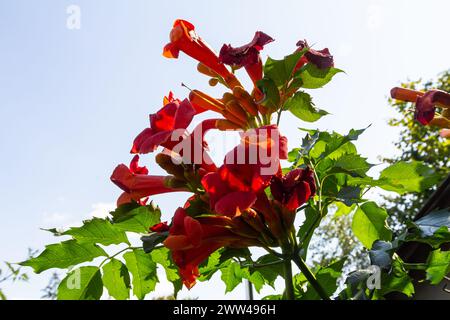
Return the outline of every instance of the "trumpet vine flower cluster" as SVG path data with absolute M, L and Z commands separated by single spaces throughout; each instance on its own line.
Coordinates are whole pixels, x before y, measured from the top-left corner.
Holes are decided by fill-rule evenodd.
M 114 171 L 110 179 L 123 191 L 117 202 L 119 206 L 133 201 L 144 205 L 149 196 L 168 192 L 185 191 L 193 193 L 183 206 L 177 209 L 170 223 L 159 224 L 151 228 L 152 232 L 169 232 L 163 244 L 169 248 L 186 288 L 191 288 L 199 275 L 198 265 L 220 247 L 243 248 L 254 246 L 267 248 L 287 246 L 293 230 L 293 223 L 297 209 L 316 193 L 316 188 L 313 171 L 309 166 L 282 173 L 280 160 L 287 159 L 287 140 L 271 122 L 273 114 L 281 112 L 280 106 L 267 106 L 268 93 L 257 84 L 264 78 L 261 50 L 275 40 L 259 30 L 249 43 L 237 48 L 225 43 L 218 54 L 196 33 L 194 25 L 184 20 L 176 20 L 170 33 L 170 42 L 164 47 L 163 55 L 168 58 L 178 58 L 181 52 L 197 60 L 199 72 L 208 76 L 210 85 L 223 84 L 227 90 L 219 99 L 198 90 L 191 90 L 188 99 L 175 99 L 172 93 L 165 97 L 162 109 L 150 115 L 150 126 L 138 134 L 132 145 L 131 153 L 136 154 L 128 167 L 122 163 Z M 212 163 L 204 136 L 208 130 L 241 130 L 241 142 L 227 154 L 222 165 Z M 299 54 L 293 72 L 297 71 L 307 64 L 313 64 L 320 69 L 333 67 L 333 58 L 327 49 L 318 51 L 311 49 L 305 41 L 298 41 L 296 50 Z M 167 172 L 167 176 L 150 175 L 146 168 L 138 165 L 139 155 L 156 152 L 160 147 L 163 151 L 156 155 L 156 162 Z M 218 117 L 201 122 L 192 132 L 186 131 L 194 117 L 205 111 L 213 111 Z M 254 85 L 248 92 L 235 75 L 235 71 L 244 68 Z M 295 90 L 280 92 L 281 99 L 285 101 L 295 94 Z
M 366 196 L 373 187 L 403 195 L 429 190 L 442 179 L 435 169 L 417 161 L 400 161 L 384 168 L 376 179 L 367 174 L 373 165 L 360 155 L 354 142 L 366 129 L 352 129 L 345 135 L 332 131 L 301 129 L 304 135 L 300 145 L 288 151 L 288 142 L 279 126 L 281 114 L 286 111 L 302 121 L 312 123 L 329 113 L 316 107 L 308 90 L 322 88 L 341 70 L 334 67 L 334 59 L 327 47 L 320 50 L 311 47 L 305 39 L 293 44 L 292 52 L 279 61 L 269 57 L 263 62 L 261 52 L 275 40 L 259 30 L 248 43 L 240 46 L 225 43 L 217 53 L 198 35 L 192 23 L 176 19 L 163 52 L 164 57 L 178 59 L 182 53 L 198 61 L 197 71 L 206 76 L 210 86 L 223 86 L 222 94 L 216 98 L 199 90 L 189 90 L 187 97 L 176 97 L 170 91 L 156 112 L 150 114 L 148 127 L 142 129 L 131 143 L 131 163 L 118 165 L 112 172 L 111 181 L 123 191 L 117 199 L 117 208 L 106 217 L 83 221 L 83 225 L 63 231 L 47 229 L 57 236 L 70 236 L 68 240 L 48 245 L 39 255 L 21 263 L 38 273 L 52 268 L 67 269 L 67 275 L 58 287 L 58 299 L 101 299 L 104 286 L 114 299 L 130 299 L 130 292 L 140 300 L 156 288 L 158 280 L 157 266 L 164 268 L 167 279 L 173 284 L 175 298 L 182 287 L 191 288 L 199 281 L 207 280 L 220 269 L 228 293 L 244 279 L 250 280 L 257 292 L 266 284 L 273 287 L 278 276 L 283 276 L 285 284 L 283 291 L 265 299 L 383 299 L 393 292 L 400 292 L 411 298 L 415 288 L 409 270 L 420 270 L 424 280 L 438 285 L 448 272 L 450 256 L 440 249 L 450 240 L 450 208 L 443 208 L 408 224 L 405 232 L 396 237 L 387 223 L 388 212 Z M 333 223 L 341 216 L 350 217 L 352 234 L 367 249 L 371 265 L 378 267 L 375 275 L 366 269 L 348 273 L 345 285 L 338 286 L 347 257 L 337 257 L 328 264 L 311 266 L 307 264 L 316 230 L 325 223 Z M 395 87 L 391 93 L 393 98 L 416 103 L 415 119 L 424 125 L 435 125 L 442 128 L 441 135 L 449 135 L 450 94 L 440 91 L 421 92 Z M 213 162 L 206 134 L 212 130 L 220 132 L 231 130 L 239 133 L 240 142 L 228 151 L 221 163 Z M 151 196 L 175 192 L 189 193 L 166 221 L 161 221 L 161 210 L 150 201 Z M 409 242 L 429 244 L 431 252 L 424 262 L 404 261 L 398 249 Z M 140 157 L 153 153 L 156 163 L 164 174 L 158 175 L 140 164 Z M 133 246 L 128 234 L 141 235 L 142 244 Z M 122 245 L 118 252 L 110 254 L 103 248 L 112 245 Z M 369 279 L 380 275 L 381 286 L 373 286 Z M 70 284 L 74 278 L 81 279 L 79 289 Z M 236 77 L 242 70 L 246 73 L 246 82 Z M 321 239 L 325 251 L 334 246 Z M 293 275 L 292 262 L 301 272 Z M 295 224 L 296 215 L 303 216 Z M 249 251 L 252 246 L 262 249 Z M 264 249 L 268 254 L 259 256 Z

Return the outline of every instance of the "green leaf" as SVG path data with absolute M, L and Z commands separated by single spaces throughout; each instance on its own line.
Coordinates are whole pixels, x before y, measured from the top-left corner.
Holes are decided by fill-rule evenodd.
M 318 211 L 310 207 L 308 207 L 304 210 L 305 214 L 305 219 L 297 234 L 302 244 L 303 250 L 301 254 L 303 258 L 306 258 L 307 250 L 308 246 L 313 234 L 310 230 L 314 230 L 317 226 L 317 225 L 320 220 L 320 215 Z
M 349 186 L 345 186 L 340 189 L 336 196 L 336 199 L 344 203 L 347 207 L 351 207 L 353 204 L 361 202 L 361 189 L 358 187 Z M 349 213 L 351 210 L 350 208 Z
M 201 265 L 200 264 L 199 271 L 200 275 L 198 279 L 200 281 L 205 281 L 210 279 L 216 271 L 218 271 L 220 268 L 221 263 L 220 262 L 221 253 L 218 249 L 217 251 L 213 252 L 205 262 Z
M 392 260 L 392 253 L 393 247 L 391 243 L 379 240 L 376 240 L 373 244 L 371 250 L 369 251 L 369 255 L 372 266 L 373 265 L 379 266 L 382 269 L 389 270 L 391 266 Z
M 373 165 L 369 164 L 366 159 L 357 154 L 344 154 L 336 160 L 333 164 L 332 172 L 341 173 L 345 173 L 354 176 L 365 177 L 366 173 Z
M 244 269 L 241 269 L 240 265 L 233 261 L 230 263 L 225 267 L 221 269 L 221 274 L 222 272 L 221 278 L 223 282 L 224 282 L 226 286 L 226 290 L 225 293 L 230 292 L 235 289 L 235 287 L 241 283 L 243 278 L 247 278 L 249 277 L 248 270 Z
M 147 236 L 143 236 L 142 235 L 141 240 L 143 243 L 143 249 L 145 253 L 150 253 L 155 247 L 156 246 L 161 243 L 166 239 L 168 235 L 168 231 L 166 232 L 156 232 L 151 234 Z
M 317 131 L 310 132 L 310 134 L 314 134 L 319 132 L 319 137 L 316 142 L 314 146 L 311 150 L 309 154 L 313 159 L 320 160 L 325 158 L 329 158 L 333 160 L 336 160 L 344 154 L 349 154 L 356 153 L 356 149 L 354 145 L 350 142 L 358 139 L 359 135 L 360 135 L 368 128 L 360 129 L 359 130 L 351 129 L 347 135 L 342 135 L 335 132 L 330 133 Z
M 422 231 L 414 224 L 410 223 L 414 228 L 406 235 L 406 239 L 403 241 L 412 242 L 410 241 L 424 243 L 429 245 L 434 248 L 439 248 L 443 244 L 450 243 L 450 232 L 447 226 L 443 226 L 438 229 L 431 235 L 423 235 Z
M 3 300 L 7 300 L 7 297 L 6 296 L 0 288 L 0 300 L 5 301 Z
M 388 216 L 387 212 L 383 209 L 377 206 L 377 204 L 373 202 L 366 202 L 358 208 L 353 217 L 352 225 L 352 229 L 355 235 L 366 248 L 371 248 L 375 240 L 381 240 L 390 241 L 392 237 L 392 233 L 385 223 Z
M 450 208 L 446 208 L 448 209 L 444 209 L 431 212 L 430 213 L 414 222 L 414 225 L 421 231 L 421 235 L 425 237 L 433 236 L 437 230 L 443 227 L 450 228 Z
M 39 256 L 20 263 L 23 266 L 29 266 L 33 268 L 34 272 L 38 273 L 53 268 L 59 268 L 64 269 L 81 263 L 90 261 L 99 256 L 107 256 L 107 253 L 103 249 L 96 245 L 89 243 L 79 243 L 75 240 L 69 240 L 60 243 L 47 245 L 44 251 Z
M 330 82 L 334 75 L 344 71 L 333 67 L 325 69 L 320 69 L 312 63 L 308 63 L 303 67 L 300 70 L 296 75 L 295 78 L 300 78 L 302 81 L 302 87 L 309 89 L 315 89 L 320 88 L 324 86 L 329 82 Z
M 281 87 L 286 85 L 293 76 L 294 69 L 297 63 L 306 51 L 302 50 L 304 51 L 299 51 L 285 57 L 281 60 L 276 60 L 268 57 L 264 66 L 264 75 L 269 78 L 273 80 L 277 87 Z
M 101 298 L 103 291 L 103 286 L 100 268 L 93 266 L 85 266 L 70 272 L 61 282 L 58 288 L 57 295 L 57 300 L 98 300 Z
M 417 161 L 407 162 L 400 161 L 384 169 L 380 174 L 380 181 L 385 183 L 379 186 L 386 190 L 396 192 L 400 194 L 411 192 L 421 192 L 433 186 L 439 181 L 439 177 L 433 169 Z
M 266 265 L 264 266 L 260 266 L 256 268 L 249 268 L 251 274 L 251 278 L 256 273 L 261 275 L 264 280 L 264 283 L 274 288 L 275 282 L 279 276 L 283 276 L 284 272 L 282 263 L 274 264 L 272 263 L 279 261 L 279 258 L 271 254 L 266 254 L 268 255 L 264 255 L 257 259 L 256 264 L 259 265 Z M 249 280 L 253 282 L 252 279 Z
M 129 211 L 125 212 L 121 211 L 117 211 L 113 213 L 113 218 L 114 226 L 124 231 L 130 232 L 141 233 L 148 233 L 150 227 L 160 222 L 161 213 L 158 207 L 154 207 L 152 204 L 147 206 L 140 206 Z
M 337 281 L 341 275 L 343 266 L 345 259 L 340 260 L 335 262 L 326 267 L 320 267 L 318 271 L 316 272 L 315 277 L 327 294 L 328 296 L 332 296 L 337 289 L 338 288 Z M 296 299 L 303 300 L 317 300 L 321 299 L 317 292 L 315 290 L 310 284 L 303 273 L 301 273 L 294 276 L 293 281 L 294 288 L 294 292 Z
M 280 102 L 280 94 L 278 89 L 276 85 L 272 79 L 268 78 L 262 78 L 264 79 L 257 81 L 257 86 L 261 91 L 264 95 L 264 100 L 260 103 L 264 106 L 269 110 L 274 111 L 278 109 Z
M 316 278 L 328 296 L 332 296 L 332 294 L 336 291 L 338 287 L 337 282 L 338 278 L 341 276 L 342 270 L 345 260 L 346 259 L 342 259 L 333 263 L 326 267 L 321 267 L 316 274 Z M 314 289 L 309 285 L 307 291 L 302 297 L 302 299 L 311 300 L 317 300 L 321 298 Z
M 124 260 L 125 259 L 127 268 L 131 272 L 132 276 L 133 293 L 138 299 L 142 300 L 147 294 L 155 289 L 156 284 L 158 281 L 156 269 L 156 263 L 152 259 L 150 255 L 145 253 L 142 249 L 133 249 L 133 251 L 128 252 L 123 255 Z
M 381 289 L 377 291 L 377 295 L 383 296 L 391 292 L 400 292 L 411 298 L 414 293 L 414 286 L 411 279 L 403 266 L 403 261 L 397 256 L 393 261 L 391 270 L 389 274 L 382 273 L 381 280 Z
M 262 300 L 283 300 L 283 296 L 280 294 L 276 295 L 269 295 L 262 298 Z
M 442 281 L 446 275 L 450 273 L 450 251 L 442 251 L 439 249 L 431 252 L 428 258 L 427 262 L 428 266 L 426 270 L 427 278 L 431 284 L 436 285 Z
M 297 92 L 294 96 L 287 100 L 284 106 L 284 109 L 289 111 L 298 118 L 304 121 L 309 122 L 314 122 L 318 120 L 323 116 L 328 114 L 328 112 L 324 110 L 316 108 L 314 104 L 310 95 L 304 92 Z
M 338 217 L 347 215 L 351 213 L 355 210 L 356 205 L 348 206 L 342 202 L 336 202 L 332 204 L 336 207 L 336 212 L 334 213 L 335 217 Z
M 159 248 L 161 249 L 153 250 L 150 254 L 153 261 L 163 267 L 165 271 L 167 280 L 171 282 L 174 286 L 174 295 L 176 295 L 181 288 L 182 283 L 178 274 L 177 268 L 171 259 L 170 255 L 170 251 L 166 248 Z
M 113 225 L 108 220 L 104 219 L 95 218 L 91 220 L 85 221 L 82 227 L 71 228 L 63 233 L 63 235 L 70 235 L 80 243 L 96 243 L 104 245 L 118 244 L 123 243 L 129 244 L 128 240 L 124 231 L 120 230 Z
M 154 250 L 149 254 L 152 256 L 152 260 L 163 267 L 166 274 L 167 279 L 171 282 L 173 282 L 181 278 L 178 274 L 177 268 L 173 263 L 170 258 L 170 253 L 169 249 L 165 248 L 159 248 L 161 249 Z
M 229 248 L 227 247 L 222 250 L 221 249 L 221 254 L 219 262 L 220 264 L 232 258 L 237 257 L 243 258 L 247 260 L 247 259 L 251 259 L 251 254 L 249 249 L 247 248 Z
M 124 300 L 129 299 L 130 285 L 130 276 L 127 267 L 120 261 L 116 259 L 111 259 L 107 264 L 103 266 L 103 284 L 107 289 L 110 296 L 117 300 Z

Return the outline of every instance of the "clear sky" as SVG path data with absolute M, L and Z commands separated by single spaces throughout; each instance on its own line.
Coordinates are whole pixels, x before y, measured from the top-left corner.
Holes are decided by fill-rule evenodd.
M 378 155 L 388 156 L 398 152 L 393 145 L 397 132 L 385 123 L 394 114 L 385 103 L 390 88 L 408 79 L 430 79 L 449 67 L 448 15 L 450 2 L 445 0 L 417 1 L 413 0 L 271 1 L 258 0 L 198 1 L 90 0 L 52 1 L 1 0 L 0 5 L 0 180 L 1 220 L 0 227 L 0 260 L 21 261 L 26 257 L 27 248 L 42 249 L 44 245 L 56 240 L 38 228 L 73 225 L 95 214 L 105 214 L 112 205 L 120 191 L 108 179 L 116 164 L 130 161 L 129 150 L 133 139 L 148 123 L 148 115 L 160 107 L 163 96 L 171 89 L 180 98 L 188 93 L 179 85 L 183 81 L 191 87 L 209 90 L 205 78 L 195 72 L 195 62 L 183 55 L 177 60 L 166 60 L 161 54 L 174 19 L 185 18 L 195 24 L 199 34 L 218 50 L 223 43 L 239 45 L 249 41 L 257 29 L 263 31 L 277 40 L 263 50 L 263 56 L 280 58 L 294 50 L 297 40 L 306 39 L 318 48 L 328 47 L 335 57 L 336 67 L 346 70 L 325 88 L 312 92 L 316 105 L 333 113 L 314 124 L 300 125 L 346 132 L 352 127 L 361 128 L 372 124 L 357 144 L 360 150 L 374 164 Z M 48 278 L 49 272 L 32 277 L 29 283 L 4 287 L 10 298 L 39 298 Z M 183 296 L 196 296 L 202 298 L 222 298 L 224 286 L 216 281 L 209 284 L 201 283 Z M 289 139 L 289 147 L 296 147 L 301 139 L 294 117 L 285 114 L 281 122 L 281 130 Z M 178 194 L 155 198 L 167 220 L 186 195 Z M 72 4 L 81 7 L 81 30 L 70 30 L 66 28 L 67 7 Z M 240 286 L 227 299 L 244 298 L 244 290 Z M 152 172 L 157 172 L 150 156 L 143 159 Z M 224 149 L 214 152 L 215 159 L 221 159 Z M 170 293 L 163 284 L 160 293 Z M 219 93 L 216 88 L 207 92 Z

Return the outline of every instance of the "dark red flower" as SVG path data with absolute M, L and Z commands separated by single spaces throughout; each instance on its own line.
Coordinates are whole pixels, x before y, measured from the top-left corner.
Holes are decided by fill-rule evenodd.
M 153 152 L 159 145 L 170 149 L 179 142 L 171 139 L 174 130 L 181 129 L 185 129 L 188 127 L 196 113 L 189 101 L 186 99 L 181 102 L 178 100 L 173 100 L 167 104 L 155 114 L 150 115 L 150 127 L 145 129 L 135 138 L 131 152 L 143 154 Z
M 240 85 L 239 81 L 236 78 L 226 67 L 223 63 L 220 62 L 217 55 L 203 39 L 196 34 L 194 25 L 185 20 L 177 19 L 174 24 L 170 34 L 170 43 L 165 46 L 163 51 L 163 55 L 168 58 L 178 58 L 180 50 L 184 52 L 184 53 L 197 60 L 221 76 L 231 88 Z
M 289 210 L 294 211 L 307 201 L 311 197 L 315 194 L 316 188 L 313 171 L 308 168 L 304 169 L 294 169 L 282 177 L 278 176 L 274 176 L 270 186 L 273 197 Z
M 121 164 L 115 168 L 110 180 L 125 192 L 118 198 L 118 206 L 125 203 L 128 203 L 133 200 L 139 202 L 141 199 L 152 195 L 170 192 L 187 191 L 183 189 L 175 189 L 167 186 L 171 177 L 167 176 L 158 176 L 148 175 L 148 170 L 144 167 L 139 167 L 138 164 L 139 157 L 135 156 L 132 161 L 129 169 L 126 165 Z
M 418 96 L 416 100 L 415 119 L 423 125 L 428 125 L 433 119 L 435 115 L 436 105 L 447 107 L 450 107 L 450 94 L 443 91 L 437 90 L 431 90 L 426 92 L 423 96 Z
M 286 138 L 280 135 L 277 126 L 271 125 L 252 130 L 247 132 L 242 138 L 241 144 L 228 153 L 224 160 L 224 164 L 219 168 L 217 172 L 210 173 L 204 176 L 202 183 L 209 196 L 211 209 L 222 215 L 232 216 L 251 207 L 257 201 L 257 194 L 265 189 L 269 184 L 273 176 L 279 172 L 280 168 L 280 159 L 287 159 L 287 142 Z
M 301 40 L 297 42 L 298 51 L 301 51 L 308 47 L 308 51 L 304 55 L 299 61 L 294 69 L 296 70 L 300 69 L 303 65 L 309 62 L 316 66 L 320 69 L 325 69 L 329 68 L 334 67 L 334 61 L 333 57 L 330 53 L 328 47 L 321 50 L 315 50 L 309 47 L 306 40 Z
M 168 226 L 167 222 L 161 222 L 157 224 L 151 227 L 150 226 L 150 231 L 158 233 L 169 231 L 170 227 Z
M 257 31 L 252 41 L 247 44 L 240 47 L 232 47 L 229 43 L 228 45 L 224 44 L 220 50 L 219 59 L 222 63 L 238 68 L 243 67 L 247 65 L 254 64 L 258 62 L 259 53 L 264 47 L 267 44 L 275 40 L 263 32 Z
M 261 79 L 263 75 L 262 67 L 262 63 L 259 52 L 263 49 L 266 44 L 274 41 L 274 39 L 259 30 L 255 35 L 252 41 L 245 45 L 238 47 L 232 47 L 229 43 L 228 45 L 224 44 L 220 51 L 219 58 L 221 62 L 234 67 L 237 68 L 245 67 L 247 72 L 254 83 Z

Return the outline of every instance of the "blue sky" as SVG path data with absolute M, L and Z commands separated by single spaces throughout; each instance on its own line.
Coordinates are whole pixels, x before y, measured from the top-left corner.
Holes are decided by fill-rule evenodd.
M 312 92 L 316 105 L 333 113 L 314 124 L 301 125 L 345 132 L 353 127 L 360 128 L 373 124 L 357 143 L 361 153 L 377 164 L 379 155 L 388 156 L 398 152 L 393 145 L 397 132 L 385 124 L 393 114 L 385 102 L 390 89 L 406 79 L 431 78 L 449 67 L 448 15 L 450 3 L 444 0 L 346 1 L 194 1 L 94 0 L 50 1 L 2 0 L 0 4 L 0 151 L 1 207 L 0 260 L 20 261 L 25 258 L 28 246 L 38 250 L 55 239 L 38 228 L 76 224 L 96 213 L 105 213 L 120 193 L 108 178 L 117 163 L 130 161 L 129 150 L 133 139 L 148 123 L 148 114 L 156 111 L 169 89 L 181 98 L 188 92 L 179 85 L 182 81 L 195 88 L 218 94 L 218 89 L 209 89 L 205 78 L 195 72 L 195 62 L 184 56 L 177 60 L 166 60 L 161 54 L 174 18 L 184 18 L 194 23 L 199 34 L 218 50 L 223 43 L 239 45 L 249 41 L 256 30 L 264 31 L 277 40 L 263 51 L 263 57 L 280 58 L 294 50 L 297 40 L 306 39 L 318 48 L 328 47 L 335 57 L 336 66 L 346 71 L 325 88 Z M 33 276 L 28 284 L 8 286 L 4 289 L 10 298 L 39 298 L 48 274 Z M 289 137 L 289 147 L 295 147 L 301 139 L 293 116 L 283 115 L 280 130 Z M 223 295 L 223 285 L 215 283 L 199 284 L 189 295 L 220 299 Z M 167 219 L 186 195 L 176 194 L 155 198 Z M 66 29 L 66 8 L 73 3 L 81 8 L 81 30 Z M 227 298 L 244 298 L 244 291 L 241 286 Z M 149 155 L 144 161 L 152 172 L 157 172 Z M 217 150 L 213 156 L 219 160 L 225 150 Z

